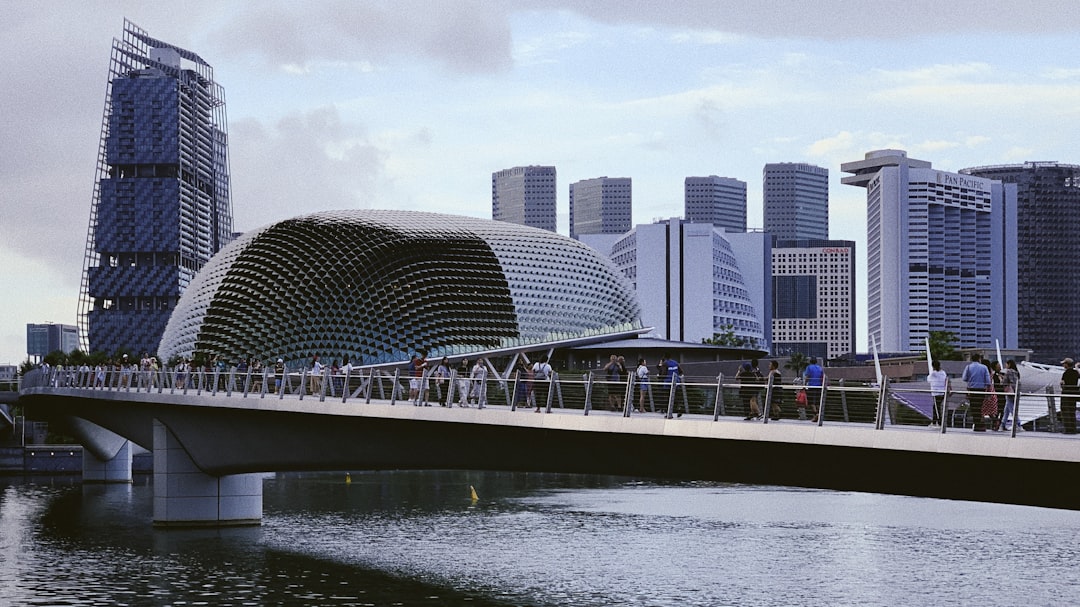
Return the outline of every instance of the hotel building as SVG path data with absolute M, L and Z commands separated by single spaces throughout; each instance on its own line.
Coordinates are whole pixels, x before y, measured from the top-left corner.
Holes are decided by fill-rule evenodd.
M 863 160 L 841 164 L 841 170 L 848 174 L 841 182 L 867 189 L 867 264 L 868 336 L 879 351 L 923 351 L 930 331 L 951 331 L 959 348 L 1014 348 L 1017 344 L 1016 186 L 994 180 L 933 169 L 930 162 L 912 159 L 902 150 L 880 150 L 867 153 Z

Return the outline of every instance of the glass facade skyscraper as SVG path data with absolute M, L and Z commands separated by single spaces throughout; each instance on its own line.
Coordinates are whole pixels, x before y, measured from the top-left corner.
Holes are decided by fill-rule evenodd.
M 492 219 L 553 231 L 557 229 L 557 215 L 556 168 L 552 166 L 525 166 L 506 169 L 492 173 Z
M 763 171 L 763 230 L 779 239 L 788 240 L 808 239 L 827 240 L 829 232 L 829 198 L 828 169 L 805 163 L 771 163 L 765 165 Z
M 569 199 L 570 237 L 575 238 L 583 234 L 623 234 L 632 228 L 632 178 L 610 178 L 605 176 L 576 182 L 569 185 Z
M 1080 207 L 1080 166 L 1050 162 L 1028 162 L 1023 164 L 977 167 L 960 170 L 964 174 L 997 180 L 1017 186 L 1016 245 L 1018 293 L 1016 317 L 1019 347 L 1030 349 L 1032 361 L 1057 364 L 1065 357 L 1076 358 L 1080 351 L 1080 314 L 1076 305 L 1080 298 L 1080 274 L 1075 265 L 1080 257 L 1080 242 L 1075 227 Z
M 195 53 L 150 37 L 146 32 L 125 19 L 123 39 L 114 38 L 81 288 L 79 323 L 90 351 L 155 352 L 173 308 L 194 276 L 231 237 L 232 231 L 224 92 L 213 76 L 213 68 Z

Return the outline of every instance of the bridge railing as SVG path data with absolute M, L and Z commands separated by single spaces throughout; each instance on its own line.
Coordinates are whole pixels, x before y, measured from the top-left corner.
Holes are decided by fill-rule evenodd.
M 325 399 L 369 403 L 375 400 L 396 404 L 491 407 L 550 412 L 556 409 L 589 415 L 596 412 L 626 416 L 659 415 L 671 420 L 686 415 L 765 423 L 783 420 L 803 420 L 820 425 L 839 422 L 872 425 L 880 430 L 888 426 L 932 426 L 939 432 L 974 427 L 984 415 L 987 429 L 1003 428 L 1016 437 L 1022 419 L 1027 430 L 1061 431 L 1058 400 L 1052 393 L 1019 391 L 1013 395 L 949 389 L 938 401 L 928 388 L 900 383 L 848 384 L 825 377 L 821 388 L 765 380 L 761 383 L 741 383 L 721 375 L 714 378 L 684 376 L 638 379 L 634 373 L 624 380 L 613 380 L 595 373 L 552 373 L 548 379 L 537 379 L 522 371 L 502 378 L 483 369 L 460 378 L 455 370 L 441 377 L 432 369 L 415 378 L 399 370 L 352 368 L 336 374 L 327 369 L 315 376 L 308 370 L 277 372 L 273 369 L 202 369 L 174 368 L 143 370 L 129 367 L 67 368 L 56 367 L 24 377 L 21 388 L 47 387 L 107 391 L 208 395 L 230 397 Z M 1008 400 L 1012 403 L 1008 420 L 1002 420 Z M 997 400 L 995 414 L 988 401 Z

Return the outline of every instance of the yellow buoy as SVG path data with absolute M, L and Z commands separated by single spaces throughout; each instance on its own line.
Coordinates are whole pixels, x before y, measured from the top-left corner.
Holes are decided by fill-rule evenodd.
M 473 486 L 471 484 L 470 486 L 471 500 L 475 502 L 475 501 L 479 500 L 476 492 Z
M 346 484 L 351 484 L 351 477 L 350 473 L 346 473 L 346 478 L 345 480 Z

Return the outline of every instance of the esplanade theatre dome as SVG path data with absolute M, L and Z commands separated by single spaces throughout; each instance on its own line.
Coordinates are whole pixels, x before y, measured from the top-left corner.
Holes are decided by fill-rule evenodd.
M 427 350 L 429 358 L 518 348 L 630 332 L 641 328 L 640 309 L 633 289 L 607 258 L 580 242 L 552 232 L 510 223 L 435 213 L 383 210 L 341 210 L 321 212 L 285 220 L 245 233 L 215 255 L 186 289 L 167 325 L 158 352 L 163 359 L 219 356 L 231 361 L 249 357 L 264 360 L 281 358 L 298 364 L 317 353 L 326 360 L 347 358 L 360 365 L 405 361 L 413 351 Z

